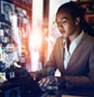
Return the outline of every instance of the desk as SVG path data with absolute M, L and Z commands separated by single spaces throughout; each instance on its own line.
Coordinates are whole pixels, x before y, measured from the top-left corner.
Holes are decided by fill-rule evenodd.
M 37 95 L 34 94 L 33 96 L 34 91 L 32 91 L 32 86 L 30 89 L 29 85 L 30 85 L 28 81 L 29 86 L 28 84 L 28 87 L 26 83 L 26 86 L 25 87 L 23 86 L 24 84 L 21 85 L 15 84 L 10 85 L 12 84 L 9 85 L 9 83 L 5 83 L 7 84 L 0 87 L 1 92 L 0 90 L 0 97 L 84 97 L 82 96 L 87 97 L 94 97 L 94 89 L 87 89 L 83 88 L 75 89 L 67 89 L 67 88 L 56 90 L 51 90 L 44 92 L 38 93 L 38 91 L 35 91 L 35 92 Z M 20 96 L 9 96 L 8 92 L 9 94 L 11 90 L 16 90 L 18 95 Z M 69 95 L 71 96 L 66 96 Z M 6 95 L 8 96 L 5 96 Z
M 72 89 L 62 89 L 49 91 L 43 94 L 41 97 L 94 97 L 94 89 L 91 89 L 87 88 L 89 89 L 84 88 L 74 89 L 76 88 Z
M 94 89 L 87 89 L 83 88 L 75 89 L 71 89 L 63 88 L 62 90 L 62 85 L 60 89 L 59 87 L 59 90 L 55 90 L 43 92 L 42 93 L 38 85 L 37 84 L 28 73 L 24 68 L 20 68 L 12 67 L 8 70 L 7 69 L 7 74 L 13 71 L 14 73 L 15 71 L 15 77 L 14 79 L 10 79 L 8 75 L 7 77 L 9 81 L 8 83 L 8 81 L 4 83 L 4 84 L 0 86 L 0 97 L 62 97 L 62 95 L 75 95 L 80 96 L 78 95 L 85 96 L 94 97 Z M 20 95 L 18 96 L 8 96 L 10 95 L 14 94 L 13 95 L 17 93 L 17 95 Z M 12 90 L 12 94 L 11 92 Z
M 17 81 L 19 82 L 11 83 L 7 81 L 4 83 L 0 85 L 0 97 L 41 97 L 42 93 L 43 94 L 40 89 L 41 88 L 36 87 L 38 88 L 34 87 L 36 86 L 36 84 L 33 80 L 32 82 L 32 78 L 29 76 L 30 77 L 22 78 L 24 79 Z

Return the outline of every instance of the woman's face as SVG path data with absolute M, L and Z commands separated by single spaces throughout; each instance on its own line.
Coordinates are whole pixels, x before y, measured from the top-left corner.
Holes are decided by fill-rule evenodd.
M 56 19 L 57 26 L 59 30 L 63 37 L 67 38 L 71 36 L 75 35 L 75 33 L 77 29 L 77 22 L 76 24 L 75 20 L 73 20 L 69 14 L 67 12 L 63 11 L 61 13 L 57 14 Z

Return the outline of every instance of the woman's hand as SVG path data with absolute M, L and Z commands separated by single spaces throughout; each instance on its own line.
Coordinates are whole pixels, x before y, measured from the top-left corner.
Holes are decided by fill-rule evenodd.
M 41 73 L 39 72 L 30 72 L 30 74 L 29 72 L 30 76 L 32 76 L 34 80 L 39 79 L 41 77 Z
M 46 87 L 51 84 L 53 84 L 53 83 L 57 85 L 58 84 L 62 82 L 63 80 L 64 82 L 64 77 L 57 77 L 50 75 L 52 76 L 48 76 L 43 78 L 38 82 L 40 85 L 40 87 Z

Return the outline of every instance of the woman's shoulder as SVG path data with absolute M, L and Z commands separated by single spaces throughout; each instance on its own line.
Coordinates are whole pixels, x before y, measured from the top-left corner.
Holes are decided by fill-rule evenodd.
M 85 36 L 86 41 L 89 43 L 94 45 L 94 37 L 91 36 L 86 33 Z
M 63 39 L 63 36 L 61 36 L 57 38 L 56 41 L 63 41 L 64 37 Z

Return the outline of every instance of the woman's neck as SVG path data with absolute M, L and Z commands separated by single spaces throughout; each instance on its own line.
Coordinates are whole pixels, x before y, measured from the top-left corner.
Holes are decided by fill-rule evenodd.
M 76 30 L 72 36 L 71 34 L 68 38 L 70 44 L 81 32 L 81 29 L 77 30 Z

